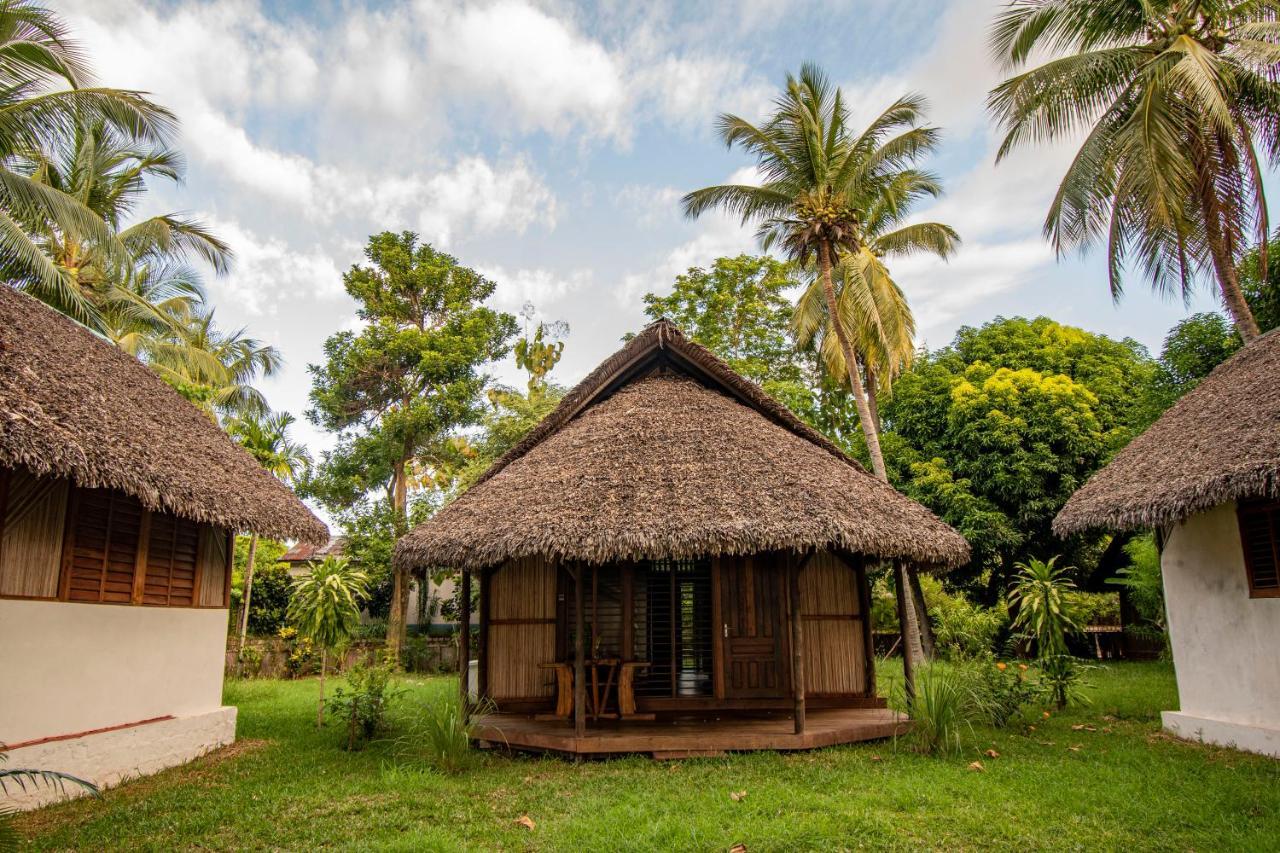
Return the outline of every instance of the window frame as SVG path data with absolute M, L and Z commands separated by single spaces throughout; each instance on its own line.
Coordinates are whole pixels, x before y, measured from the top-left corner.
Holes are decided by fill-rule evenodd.
M 1241 501 L 1237 506 L 1237 518 L 1241 549 L 1250 599 L 1280 598 L 1280 500 Z M 1255 578 L 1255 567 L 1250 550 L 1247 546 L 1247 525 L 1260 517 L 1266 520 L 1272 553 L 1272 564 L 1277 575 L 1277 584 L 1272 587 L 1258 587 Z

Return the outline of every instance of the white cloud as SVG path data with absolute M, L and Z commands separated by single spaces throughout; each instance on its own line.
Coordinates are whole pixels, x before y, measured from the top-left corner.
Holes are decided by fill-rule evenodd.
M 592 278 L 590 270 L 577 270 L 566 276 L 544 269 L 524 269 L 508 270 L 500 266 L 483 267 L 478 271 L 497 284 L 495 292 L 490 301 L 495 308 L 511 312 L 519 311 L 526 303 L 533 303 L 540 315 L 547 315 L 547 309 L 569 296 L 590 286 Z
M 635 214 L 637 223 L 644 227 L 651 227 L 663 223 L 678 221 L 682 216 L 679 201 L 685 193 L 675 187 L 632 184 L 628 184 L 614 194 L 614 204 Z
M 274 314 L 282 305 L 302 300 L 335 300 L 344 296 L 340 266 L 326 250 L 316 245 L 303 252 L 281 239 L 254 234 L 235 221 L 208 218 L 209 227 L 230 245 L 235 255 L 234 269 L 228 275 L 206 282 L 214 304 L 234 304 L 237 310 L 253 315 Z

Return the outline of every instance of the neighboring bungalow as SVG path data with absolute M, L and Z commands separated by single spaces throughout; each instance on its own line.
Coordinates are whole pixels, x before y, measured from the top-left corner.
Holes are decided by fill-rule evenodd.
M 1176 670 L 1180 710 L 1163 712 L 1164 728 L 1180 736 L 1280 757 L 1280 500 L 1280 331 L 1271 332 L 1238 352 L 1131 443 L 1070 499 L 1053 524 L 1059 536 L 1094 528 L 1114 530 L 1156 529 L 1161 555 L 1169 633 Z
M 440 616 L 437 604 L 453 596 L 455 588 L 454 580 L 447 578 L 437 584 L 424 574 L 412 580 L 409 595 L 407 624 L 411 626 L 424 625 L 456 626 L 456 624 Z M 329 556 L 340 557 L 345 553 L 345 537 L 337 536 L 320 545 L 303 542 L 296 543 L 276 561 L 286 565 L 291 576 L 297 577 L 313 562 L 320 561 Z M 420 592 L 425 584 L 429 597 L 424 607 L 420 599 Z
M 106 785 L 181 763 L 235 739 L 236 709 L 221 704 L 234 533 L 251 529 L 263 535 L 324 541 L 328 530 L 288 489 L 262 469 L 203 414 L 132 357 L 13 288 L 0 285 L 0 686 L 0 742 L 8 746 L 7 766 L 60 770 Z M 16 796 L 12 785 L 8 797 L 0 793 L 0 806 L 34 807 L 59 795 L 46 787 Z
M 905 723 L 877 697 L 866 568 L 882 560 L 904 560 L 939 568 L 957 565 L 969 555 L 965 540 L 924 508 L 870 475 L 829 441 L 665 320 L 652 324 L 581 382 L 523 441 L 496 462 L 469 490 L 399 542 L 394 560 L 414 570 L 440 566 L 459 568 L 464 591 L 479 576 L 479 655 L 473 689 L 498 712 L 477 721 L 479 740 L 566 753 L 646 752 L 662 757 L 745 749 L 799 749 L 892 735 Z

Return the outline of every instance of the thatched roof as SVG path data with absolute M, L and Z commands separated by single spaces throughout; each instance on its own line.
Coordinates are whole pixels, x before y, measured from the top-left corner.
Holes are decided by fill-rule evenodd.
M 403 538 L 396 548 L 396 564 L 413 568 L 440 566 L 477 569 L 524 556 L 541 555 L 586 562 L 829 547 L 884 558 L 901 557 L 942 568 L 968 559 L 965 539 L 921 506 L 870 475 L 818 433 L 702 347 L 687 341 L 674 325 L 661 320 L 647 328 L 574 388 L 551 414 L 465 493 Z
M 326 541 L 329 531 L 288 488 L 266 472 L 211 421 L 139 361 L 14 288 L 0 284 L 0 467 L 24 467 L 39 475 L 65 477 L 84 487 L 111 487 L 133 495 L 148 508 L 237 530 L 251 530 L 270 537 Z
M 298 542 L 278 558 L 275 562 L 296 565 L 309 563 L 315 561 L 321 561 L 327 557 L 340 557 L 344 555 L 347 538 L 340 536 L 331 538 L 324 544 L 304 542 Z
M 1062 536 L 1094 527 L 1118 530 L 1151 527 L 1171 523 L 1229 501 L 1258 497 L 1280 497 L 1280 329 L 1256 340 L 1227 360 L 1124 449 L 1072 496 L 1054 521 L 1054 531 Z

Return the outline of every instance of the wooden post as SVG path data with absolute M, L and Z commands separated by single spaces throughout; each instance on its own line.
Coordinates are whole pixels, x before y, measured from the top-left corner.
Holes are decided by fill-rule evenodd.
M 464 721 L 468 720 L 470 707 L 469 696 L 470 631 L 471 613 L 470 601 L 471 585 L 471 575 L 469 570 L 463 570 L 461 576 L 459 616 L 460 620 L 459 631 L 460 703 L 460 708 Z
M 573 567 L 575 614 L 574 663 L 574 720 L 575 736 L 580 738 L 585 736 L 586 722 L 585 660 L 584 655 L 585 609 L 584 580 L 585 568 L 581 563 Z
M 803 610 L 801 601 L 800 574 L 807 559 L 803 562 L 799 563 L 792 567 L 789 573 L 791 607 L 792 637 L 792 674 L 794 705 L 794 733 L 800 735 L 804 734 L 806 709 L 803 637 Z
M 864 557 L 858 556 L 856 560 L 856 576 L 859 589 L 859 605 L 864 651 L 865 680 L 864 687 L 864 694 L 871 697 L 877 696 L 876 681 L 874 638 L 871 622 L 871 607 L 869 583 Z
M 477 698 L 483 704 L 488 694 L 489 656 L 488 651 L 491 577 L 496 568 L 481 571 L 479 590 L 479 622 Z
M 908 645 L 909 633 L 907 614 L 908 601 L 907 597 L 908 583 L 905 570 L 901 560 L 895 560 L 894 565 L 897 609 L 899 621 L 903 659 L 904 679 L 904 691 L 908 714 L 913 710 L 915 695 L 915 685 L 913 663 Z

